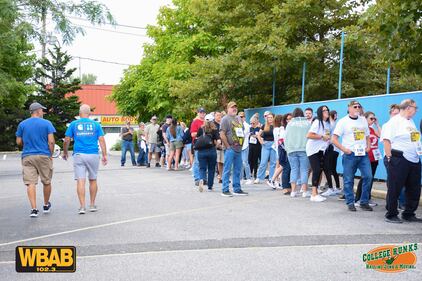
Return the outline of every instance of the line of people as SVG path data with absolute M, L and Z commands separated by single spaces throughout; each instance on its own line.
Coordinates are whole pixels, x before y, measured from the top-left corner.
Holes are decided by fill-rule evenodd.
M 149 168 L 155 155 L 155 167 L 164 167 L 168 170 L 179 170 L 182 166 L 191 170 L 195 185 L 200 192 L 214 189 L 214 173 L 218 172 L 218 182 L 222 184 L 222 196 L 228 197 L 249 195 L 242 189 L 242 185 L 266 183 L 274 189 L 281 189 L 283 193 L 294 198 L 300 195 L 314 202 L 324 202 L 328 196 L 338 195 L 345 200 L 348 210 L 355 212 L 357 207 L 365 211 L 372 211 L 377 204 L 370 198 L 373 180 L 379 161 L 383 159 L 387 172 L 387 210 L 385 221 L 400 224 L 403 220 L 421 222 L 415 215 L 420 196 L 421 168 L 420 157 L 422 153 L 420 134 L 412 119 L 417 110 L 416 102 L 408 99 L 390 108 L 391 119 L 381 127 L 374 113 L 369 111 L 365 112 L 358 101 L 352 101 L 348 104 L 347 115 L 337 121 L 337 113 L 324 105 L 318 108 L 314 117 L 311 107 L 304 110 L 297 108 L 291 113 L 277 116 L 268 111 L 264 113 L 265 124 L 260 124 L 258 113 L 252 116 L 248 124 L 244 112 L 239 112 L 235 102 L 229 102 L 225 111 L 207 114 L 204 108 L 199 108 L 196 117 L 189 126 L 168 115 L 165 122 L 159 126 L 155 115 L 147 126 L 141 122 L 137 135 L 140 154 L 137 162 L 131 154 L 132 165 L 144 165 Z M 50 201 L 52 168 L 51 157 L 53 150 L 55 129 L 50 122 L 42 119 L 44 107 L 36 103 L 30 106 L 31 117 L 20 124 L 16 135 L 18 144 L 23 146 L 22 159 L 24 182 L 28 187 L 28 194 L 31 204 L 31 216 L 37 216 L 35 189 L 39 175 L 44 186 L 44 211 L 48 213 L 51 207 Z M 63 158 L 67 160 L 69 142 L 74 139 L 74 167 L 81 214 L 85 213 L 85 179 L 87 173 L 90 184 L 90 211 L 96 211 L 95 198 L 97 190 L 96 179 L 99 161 L 98 140 L 101 147 L 103 163 L 107 163 L 106 149 L 102 129 L 98 123 L 89 119 L 90 109 L 87 104 L 80 107 L 80 119 L 72 122 L 66 133 Z M 123 139 L 121 165 L 125 165 L 126 151 L 134 150 L 132 137 L 135 133 L 129 123 L 120 131 Z M 343 189 L 336 168 L 339 154 L 342 154 L 343 174 Z M 354 195 L 354 180 L 358 169 L 361 177 Z M 328 187 L 326 191 L 320 192 L 320 186 L 324 176 Z M 380 138 L 384 144 L 384 159 L 378 147 Z M 400 220 L 397 208 L 401 205 L 403 210 Z M 311 189 L 307 187 L 311 177 Z
M 191 138 L 187 151 L 193 156 L 192 171 L 195 185 L 201 193 L 204 189 L 213 190 L 216 171 L 219 181 L 222 185 L 222 196 L 249 195 L 240 186 L 245 185 L 267 183 L 272 189 L 281 189 L 284 194 L 292 197 L 303 196 L 313 202 L 323 202 L 330 196 L 338 195 L 340 200 L 345 200 L 348 210 L 354 212 L 359 208 L 364 211 L 372 211 L 377 204 L 371 197 L 373 181 L 379 161 L 384 158 L 379 148 L 380 137 L 385 145 L 384 160 L 388 173 L 386 222 L 419 221 L 414 215 L 420 195 L 420 162 L 419 157 L 422 153 L 420 143 L 420 133 L 411 119 L 414 115 L 417 107 L 414 100 L 404 100 L 400 105 L 393 105 L 390 109 L 391 120 L 381 127 L 374 112 L 369 111 L 365 112 L 358 101 L 353 100 L 348 104 L 347 115 L 337 121 L 337 112 L 325 106 L 318 107 L 315 117 L 311 107 L 304 110 L 297 108 L 292 112 L 284 115 L 275 115 L 268 111 L 264 113 L 265 124 L 260 124 L 258 113 L 247 122 L 244 112 L 238 112 L 236 102 L 230 102 L 226 108 L 227 112 L 223 117 L 221 111 L 207 114 L 204 108 L 199 109 L 196 117 L 185 131 Z M 340 185 L 340 179 L 336 169 L 339 155 L 342 155 L 343 173 L 343 189 Z M 399 169 L 392 169 L 391 158 L 394 164 L 404 162 L 404 173 Z M 356 170 L 360 170 L 360 179 L 354 192 Z M 324 178 L 328 187 L 323 193 L 320 187 Z M 403 210 L 401 220 L 397 216 L 397 205 Z M 179 159 L 170 157 L 165 163 L 177 163 Z M 167 128 L 167 138 L 172 140 L 173 131 L 169 133 Z M 308 178 L 312 179 L 309 190 Z M 230 182 L 233 189 L 231 193 L 229 188 Z M 174 127 L 178 124 L 173 120 Z

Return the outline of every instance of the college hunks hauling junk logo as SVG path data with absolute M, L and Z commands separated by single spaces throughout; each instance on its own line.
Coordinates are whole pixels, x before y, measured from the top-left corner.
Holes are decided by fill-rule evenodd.
M 394 245 L 386 245 L 375 248 L 364 254 L 363 254 L 362 258 L 366 265 L 366 269 L 371 269 L 376 270 L 380 272 L 393 273 L 406 271 L 410 269 L 414 269 L 417 261 L 417 257 L 415 253 L 419 248 L 417 243 L 410 243 L 412 244 Z

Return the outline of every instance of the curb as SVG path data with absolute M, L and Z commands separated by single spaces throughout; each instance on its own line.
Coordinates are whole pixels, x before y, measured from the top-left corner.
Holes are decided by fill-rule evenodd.
M 371 195 L 376 198 L 383 199 L 385 200 L 386 198 L 387 192 L 383 190 L 372 189 Z M 420 198 L 419 202 L 419 206 L 422 206 L 422 198 Z

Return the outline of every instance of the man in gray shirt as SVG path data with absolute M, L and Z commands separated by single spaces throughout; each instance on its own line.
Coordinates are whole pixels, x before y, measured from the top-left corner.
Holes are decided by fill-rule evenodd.
M 134 150 L 133 139 L 133 135 L 134 131 L 132 127 L 131 129 L 130 123 L 131 122 L 127 121 L 126 126 L 121 128 L 121 132 L 120 135 L 122 139 L 122 147 L 121 164 L 122 168 L 125 164 L 126 160 L 126 155 L 128 150 L 130 151 L 132 164 L 134 166 L 136 166 L 135 154 Z
M 244 139 L 244 130 L 241 119 L 237 115 L 237 104 L 232 101 L 228 103 L 227 109 L 228 113 L 222 120 L 220 127 L 220 136 L 223 143 L 226 148 L 224 158 L 222 194 L 222 196 L 230 197 L 234 195 L 248 195 L 247 192 L 242 191 L 240 183 L 242 164 L 241 152 Z M 232 165 L 233 167 L 233 195 L 229 190 L 229 184 Z

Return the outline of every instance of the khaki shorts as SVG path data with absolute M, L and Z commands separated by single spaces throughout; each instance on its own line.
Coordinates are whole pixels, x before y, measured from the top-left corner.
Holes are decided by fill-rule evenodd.
M 40 177 L 42 184 L 50 184 L 52 179 L 53 171 L 53 162 L 49 156 L 41 155 L 31 155 L 23 158 L 21 162 L 22 162 L 22 166 L 23 180 L 24 184 L 28 185 L 31 184 L 38 184 L 38 177 Z
M 183 148 L 183 142 L 179 141 L 173 141 L 175 142 L 171 142 L 170 147 L 170 151 L 176 151 L 174 150 L 179 149 Z
M 217 163 L 224 163 L 224 150 L 217 150 Z

